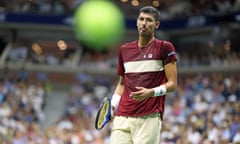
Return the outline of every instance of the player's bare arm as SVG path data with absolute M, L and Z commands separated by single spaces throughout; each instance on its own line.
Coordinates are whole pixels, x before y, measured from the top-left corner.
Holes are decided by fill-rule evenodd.
M 124 88 L 124 80 L 122 76 L 120 76 L 116 87 L 114 93 L 115 93 L 121 96 L 123 92 Z
M 120 97 L 122 95 L 124 88 L 124 80 L 122 76 L 120 76 L 117 84 L 114 92 L 115 97 Z M 117 108 L 116 107 L 112 105 L 111 116 L 112 120 L 113 119 L 115 111 Z M 119 99 L 118 102 L 119 104 Z M 113 101 L 112 102 L 113 104 Z
M 172 62 L 170 63 L 165 65 L 164 67 L 165 71 L 165 75 L 166 75 L 168 81 L 164 84 L 167 90 L 167 92 L 172 92 L 176 90 L 177 86 L 177 69 L 176 62 Z

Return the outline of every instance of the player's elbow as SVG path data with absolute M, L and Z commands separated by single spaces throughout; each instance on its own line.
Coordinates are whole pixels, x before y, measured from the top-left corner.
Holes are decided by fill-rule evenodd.
M 173 92 L 176 91 L 178 84 L 177 86 L 177 82 L 173 81 L 171 83 L 170 81 L 170 86 L 168 90 L 169 92 Z

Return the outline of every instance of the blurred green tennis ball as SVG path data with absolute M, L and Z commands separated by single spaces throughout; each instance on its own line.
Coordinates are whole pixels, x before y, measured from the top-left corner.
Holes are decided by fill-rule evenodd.
M 77 39 L 84 43 L 90 48 L 97 50 L 101 50 L 105 49 L 108 45 L 114 44 L 121 41 L 124 31 L 125 26 L 124 25 L 124 19 L 123 15 L 116 5 L 115 7 L 115 5 L 111 2 L 102 0 L 93 0 L 85 2 L 77 8 L 74 17 L 74 26 Z

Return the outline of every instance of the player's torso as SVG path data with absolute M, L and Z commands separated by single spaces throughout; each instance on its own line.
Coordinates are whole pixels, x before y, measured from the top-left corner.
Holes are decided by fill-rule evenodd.
M 129 87 L 141 86 L 149 88 L 154 86 L 159 85 L 161 79 L 165 76 L 164 71 L 161 49 L 162 41 L 158 40 L 154 40 L 153 42 L 146 47 L 142 48 L 138 48 L 137 43 L 137 41 L 131 43 L 127 46 L 121 50 L 124 70 L 124 76 L 125 84 L 129 84 L 131 86 Z
M 154 111 L 158 111 L 160 109 L 157 105 L 157 103 L 159 104 L 159 99 L 157 102 L 156 99 L 155 98 L 151 98 L 147 100 L 145 100 L 141 102 L 137 102 L 133 100 L 129 97 L 129 95 L 132 91 L 136 91 L 135 87 L 137 86 L 141 86 L 147 88 L 151 88 L 157 86 L 166 81 L 164 70 L 162 57 L 161 50 L 162 41 L 156 40 L 154 40 L 151 44 L 146 47 L 139 49 L 137 46 L 137 41 L 130 43 L 121 49 L 121 54 L 122 64 L 124 68 L 124 81 L 125 87 L 124 89 L 123 100 L 122 100 L 124 107 L 120 108 L 120 111 L 128 113 L 129 111 L 129 115 L 135 114 L 140 115 L 146 113 L 150 113 Z

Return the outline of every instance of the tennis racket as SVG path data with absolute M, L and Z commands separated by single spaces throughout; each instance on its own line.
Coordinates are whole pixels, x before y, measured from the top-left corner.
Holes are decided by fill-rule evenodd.
M 111 119 L 111 102 L 110 98 L 106 97 L 102 100 L 102 102 L 101 103 L 98 111 L 97 114 L 95 121 L 95 127 L 97 130 L 101 130 Z

